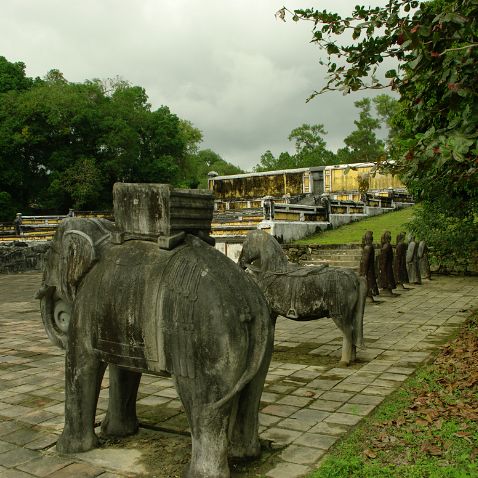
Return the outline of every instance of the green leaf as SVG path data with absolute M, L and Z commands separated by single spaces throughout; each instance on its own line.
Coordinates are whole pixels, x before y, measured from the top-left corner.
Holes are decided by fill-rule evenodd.
M 423 57 L 421 53 L 419 53 L 419 55 L 413 60 L 407 63 L 407 65 L 410 69 L 414 70 L 419 64 L 422 61 Z
M 327 46 L 327 51 L 328 55 L 336 54 L 340 52 L 340 51 L 336 44 L 332 43 L 328 43 Z

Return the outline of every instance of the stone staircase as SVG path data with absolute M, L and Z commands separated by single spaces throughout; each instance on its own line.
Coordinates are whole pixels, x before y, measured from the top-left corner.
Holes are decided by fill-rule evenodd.
M 315 266 L 323 264 L 327 264 L 331 266 L 348 268 L 357 272 L 359 271 L 360 260 L 362 251 L 360 244 L 337 244 L 335 245 L 283 245 L 284 250 L 288 256 L 290 261 L 297 262 L 302 265 Z
M 307 265 L 315 265 L 328 264 L 331 266 L 349 268 L 357 271 L 358 273 L 361 255 L 361 250 L 356 250 L 352 249 L 346 250 L 337 249 L 335 250 L 332 249 L 328 250 L 323 250 L 318 253 L 312 254 L 310 259 L 301 263 Z

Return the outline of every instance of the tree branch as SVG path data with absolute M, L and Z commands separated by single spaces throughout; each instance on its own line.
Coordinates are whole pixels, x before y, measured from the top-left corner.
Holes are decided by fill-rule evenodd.
M 439 55 L 441 56 L 447 53 L 448 52 L 457 51 L 466 49 L 476 47 L 478 46 L 478 43 L 472 43 L 461 47 L 451 48 L 446 49 Z

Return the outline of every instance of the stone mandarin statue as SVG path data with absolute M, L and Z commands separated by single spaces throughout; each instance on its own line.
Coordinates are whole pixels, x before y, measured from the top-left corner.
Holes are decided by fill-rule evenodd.
M 414 235 L 410 235 L 408 244 L 406 257 L 407 271 L 410 283 L 418 285 L 421 284 L 421 278 L 419 265 L 418 250 L 418 246 L 415 240 Z
M 394 270 L 396 283 L 401 287 L 401 289 L 407 290 L 404 284 L 409 283 L 406 260 L 407 250 L 407 245 L 405 242 L 405 233 L 402 232 L 397 235 L 396 244 L 395 256 L 394 261 Z
M 373 231 L 367 231 L 362 238 L 362 254 L 360 264 L 360 269 L 359 274 L 367 280 L 367 300 L 370 302 L 374 302 L 373 296 L 379 294 L 376 277 L 375 256 L 375 251 L 373 243 Z
M 393 289 L 396 289 L 396 284 L 393 269 L 393 265 L 394 257 L 393 248 L 391 244 L 391 235 L 390 231 L 385 231 L 381 238 L 381 250 L 379 258 L 380 270 L 380 286 L 382 289 L 382 294 L 390 296 L 394 296 Z
M 428 247 L 425 241 L 421 240 L 418 246 L 418 252 L 419 268 L 421 277 L 426 278 L 424 279 L 431 280 L 431 271 L 429 262 L 428 257 Z

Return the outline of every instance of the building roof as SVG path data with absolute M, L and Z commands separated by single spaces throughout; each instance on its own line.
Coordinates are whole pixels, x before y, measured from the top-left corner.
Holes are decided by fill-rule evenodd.
M 377 163 L 369 162 L 362 163 L 340 164 L 335 165 L 321 166 L 299 168 L 269 171 L 259 172 L 246 173 L 230 175 L 220 176 L 216 176 L 209 179 L 216 180 L 233 179 L 253 177 L 262 176 L 269 176 L 283 174 L 289 174 L 320 171 L 327 169 L 343 169 L 359 167 L 375 166 Z
M 261 176 L 266 176 L 284 174 L 289 174 L 305 172 L 310 171 L 316 171 L 323 170 L 325 166 L 320 166 L 318 167 L 310 167 L 291 169 L 277 170 L 271 171 L 257 172 L 237 174 L 233 175 L 217 176 L 211 179 L 215 180 L 243 178 Z

